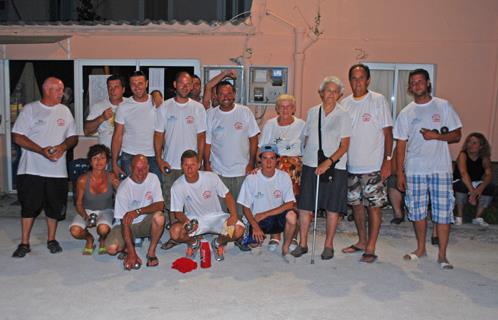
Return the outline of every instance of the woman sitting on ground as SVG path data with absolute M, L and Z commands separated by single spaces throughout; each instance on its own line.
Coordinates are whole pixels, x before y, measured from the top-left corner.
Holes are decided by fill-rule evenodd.
M 455 219 L 455 225 L 461 225 L 463 215 L 464 207 L 467 202 L 474 206 L 477 205 L 476 218 L 472 220 L 472 223 L 484 226 L 488 225 L 481 216 L 482 216 L 484 209 L 490 205 L 494 194 L 494 186 L 492 183 L 492 172 L 490 156 L 491 152 L 489 143 L 483 134 L 474 132 L 467 136 L 457 160 L 457 165 L 454 174 L 454 187 L 456 202 L 457 213 Z
M 110 157 L 110 149 L 100 143 L 91 147 L 88 152 L 87 157 L 91 166 L 91 170 L 79 177 L 76 186 L 76 208 L 77 214 L 74 218 L 70 228 L 70 232 L 73 237 L 77 239 L 87 240 L 83 251 L 83 255 L 91 255 L 95 249 L 94 238 L 88 229 L 96 226 L 96 229 L 99 236 L 99 246 L 98 253 L 101 254 L 107 253 L 104 245 L 106 237 L 110 231 L 112 225 L 114 201 L 113 200 L 114 190 L 116 190 L 119 184 L 119 180 L 114 173 L 106 171 L 106 167 Z M 95 225 L 91 224 L 95 219 Z

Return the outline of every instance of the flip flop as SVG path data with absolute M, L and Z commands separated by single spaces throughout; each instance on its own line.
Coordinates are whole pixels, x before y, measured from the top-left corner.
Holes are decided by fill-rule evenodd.
M 155 267 L 159 265 L 159 261 L 157 257 L 155 256 L 150 256 L 146 255 L 147 260 L 146 265 L 148 267 Z
M 172 239 L 169 239 L 168 241 L 162 244 L 160 248 L 164 250 L 168 250 L 174 247 L 180 243 Z
M 351 246 L 342 249 L 341 251 L 346 254 L 350 254 L 363 251 L 365 249 L 362 249 L 354 245 L 349 245 Z
M 107 251 L 105 247 L 99 247 L 98 252 L 99 255 L 103 255 L 107 253 Z
M 84 247 L 82 251 L 82 255 L 88 256 L 93 254 L 94 251 L 96 247 L 94 244 L 91 248 Z
M 372 263 L 376 261 L 378 257 L 377 255 L 370 253 L 363 253 L 362 255 L 362 259 L 361 257 L 360 262 L 367 263 Z
M 427 256 L 425 255 L 419 256 L 414 253 L 410 253 L 405 255 L 404 254 L 403 259 L 406 261 L 411 261 L 415 262 L 419 260 L 419 258 Z

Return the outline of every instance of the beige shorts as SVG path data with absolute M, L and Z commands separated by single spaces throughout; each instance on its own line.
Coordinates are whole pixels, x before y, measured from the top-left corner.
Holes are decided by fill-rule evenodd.
M 102 224 L 107 226 L 112 227 L 113 213 L 113 209 L 97 210 L 91 210 L 85 209 L 86 213 L 89 215 L 93 213 L 97 214 L 97 227 Z M 69 228 L 76 226 L 80 227 L 83 229 L 87 228 L 87 222 L 78 214 L 76 214 Z

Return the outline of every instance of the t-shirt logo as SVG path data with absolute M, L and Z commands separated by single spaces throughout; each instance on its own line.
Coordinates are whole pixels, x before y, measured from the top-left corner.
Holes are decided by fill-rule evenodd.
M 372 118 L 371 114 L 367 113 L 364 113 L 361 117 L 363 122 L 369 122 L 371 119 Z
M 264 197 L 264 194 L 259 191 L 255 194 L 255 199 L 260 199 Z
M 193 124 L 195 119 L 194 118 L 194 117 L 190 115 L 185 118 L 187 124 Z
M 151 191 L 147 191 L 145 195 L 145 199 L 149 201 L 152 201 L 153 198 L 152 193 Z
M 435 113 L 435 114 L 432 115 L 432 121 L 435 122 L 439 123 L 441 122 L 441 118 L 440 114 Z
M 202 194 L 203 199 L 207 199 L 206 200 L 210 198 L 212 196 L 212 192 L 208 190 L 206 192 L 205 190 Z
M 282 198 L 282 193 L 281 191 L 277 189 L 278 190 L 274 190 L 273 192 L 273 196 L 275 199 L 279 199 Z
M 61 127 L 65 125 L 65 120 L 61 118 L 60 118 L 58 119 L 57 120 L 57 125 Z
M 242 122 L 237 121 L 237 122 L 234 123 L 234 128 L 237 130 L 242 130 L 244 126 Z

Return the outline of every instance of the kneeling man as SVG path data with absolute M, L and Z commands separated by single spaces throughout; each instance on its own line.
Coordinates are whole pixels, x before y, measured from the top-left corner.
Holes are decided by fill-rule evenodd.
M 199 235 L 211 233 L 220 235 L 213 239 L 211 243 L 216 261 L 224 260 L 224 247 L 227 242 L 239 239 L 244 234 L 244 224 L 238 219 L 235 200 L 227 188 L 216 174 L 212 172 L 199 171 L 200 165 L 196 151 L 188 150 L 181 155 L 181 166 L 184 174 L 175 181 L 171 189 L 171 210 L 178 221 L 170 227 L 170 238 L 178 242 L 187 243 L 187 257 L 194 257 L 199 247 Z M 222 211 L 218 197 L 224 198 L 229 214 Z M 197 224 L 190 224 L 195 219 Z M 192 225 L 192 229 L 187 228 Z
M 154 174 L 149 172 L 148 158 L 140 154 L 133 157 L 131 165 L 131 175 L 120 184 L 116 195 L 114 213 L 115 225 L 106 240 L 106 247 L 109 254 L 114 255 L 120 252 L 126 253 L 124 259 L 124 266 L 126 270 L 138 269 L 142 263 L 141 259 L 137 255 L 134 244 L 134 238 L 139 237 L 150 237 L 150 245 L 146 256 L 147 258 L 147 267 L 156 267 L 159 263 L 156 254 L 156 248 L 160 238 L 164 229 L 165 219 L 163 214 L 164 204 L 160 183 L 158 177 Z
M 290 244 L 295 231 L 297 220 L 297 214 L 294 209 L 295 201 L 291 179 L 287 173 L 276 168 L 278 155 L 278 150 L 276 145 L 272 144 L 262 145 L 259 151 L 259 155 L 261 159 L 261 169 L 255 174 L 247 176 L 243 183 L 237 202 L 243 206 L 244 215 L 251 227 L 249 236 L 258 243 L 262 243 L 266 234 L 278 234 L 284 231 L 284 243 L 282 247 L 282 255 L 284 256 L 288 253 Z

